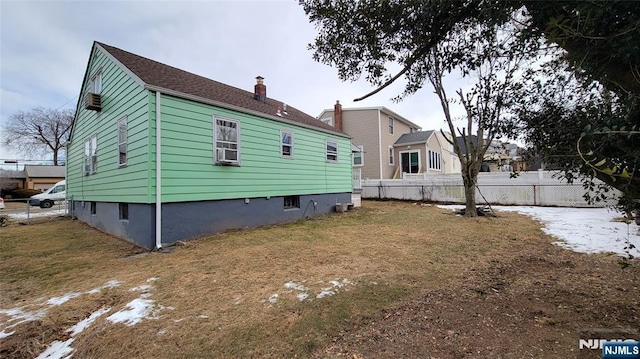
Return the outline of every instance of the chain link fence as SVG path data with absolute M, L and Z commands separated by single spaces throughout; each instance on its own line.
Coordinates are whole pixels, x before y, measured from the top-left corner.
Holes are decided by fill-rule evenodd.
M 29 203 L 29 199 L 4 199 L 4 209 L 0 209 L 0 217 L 5 217 L 4 221 L 16 221 L 22 223 L 29 224 L 32 219 L 39 218 L 66 215 L 68 214 L 68 209 L 66 201 L 58 201 L 50 208 L 41 208 L 38 206 L 31 206 Z

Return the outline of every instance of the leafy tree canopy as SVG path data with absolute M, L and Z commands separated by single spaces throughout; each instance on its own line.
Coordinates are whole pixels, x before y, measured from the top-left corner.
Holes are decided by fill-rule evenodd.
M 336 0 L 300 0 L 305 11 L 320 33 L 310 46 L 315 60 L 336 67 L 341 80 L 354 80 L 363 77 L 378 88 L 369 95 L 404 76 L 405 90 L 402 96 L 412 94 L 423 86 L 428 74 L 427 62 L 422 60 L 439 44 L 450 40 L 450 34 L 475 25 L 487 32 L 511 21 L 521 25 L 517 34 L 526 51 L 537 51 L 539 41 L 547 44 L 547 50 L 558 49 L 559 57 L 545 68 L 547 77 L 569 70 L 570 83 L 581 89 L 582 95 L 572 99 L 558 97 L 558 93 L 570 95 L 567 91 L 561 91 L 567 84 L 563 75 L 555 78 L 545 90 L 542 80 L 532 87 L 543 92 L 540 98 L 523 98 L 521 114 L 529 140 L 541 154 L 553 157 L 568 174 L 574 171 L 594 176 L 619 189 L 633 199 L 640 194 L 638 139 L 634 131 L 640 126 L 640 41 L 640 2 L 600 0 L 587 1 L 487 0 L 365 0 L 356 2 Z M 465 49 L 449 48 L 447 66 L 474 68 L 477 59 Z M 401 70 L 394 72 L 388 70 L 399 66 Z M 598 99 L 589 104 L 589 97 Z

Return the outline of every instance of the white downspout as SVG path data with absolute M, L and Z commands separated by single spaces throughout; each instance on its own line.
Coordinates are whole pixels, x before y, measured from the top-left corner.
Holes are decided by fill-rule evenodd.
M 388 149 L 383 149 L 382 146 L 382 141 L 381 124 L 380 109 L 378 109 L 378 141 L 380 157 L 379 166 L 379 177 L 382 181 L 383 177 L 383 163 L 384 159 L 389 155 L 385 155 L 385 152 L 388 152 Z
M 162 195 L 161 186 L 161 93 L 156 90 L 156 184 L 155 223 L 155 233 L 156 250 L 162 250 L 162 210 L 161 193 Z

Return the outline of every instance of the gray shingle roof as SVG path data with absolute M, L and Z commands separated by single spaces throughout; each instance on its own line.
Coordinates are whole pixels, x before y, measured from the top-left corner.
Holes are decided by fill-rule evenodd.
M 65 166 L 40 165 L 24 165 L 24 171 L 27 176 L 33 178 L 46 178 L 50 177 L 54 178 L 58 177 L 59 178 L 65 178 Z
M 429 138 L 430 138 L 434 131 L 430 130 L 431 131 L 420 131 L 411 133 L 403 134 L 395 143 L 395 145 L 414 143 L 418 143 L 427 142 Z
M 137 76 L 146 84 L 218 102 L 227 104 L 272 116 L 277 116 L 278 109 L 283 107 L 283 102 L 267 97 L 265 102 L 254 99 L 254 93 L 231 86 L 152 60 L 102 43 L 95 42 L 107 51 Z M 287 104 L 286 115 L 281 110 L 282 118 L 288 120 L 330 131 L 340 133 L 342 132 Z

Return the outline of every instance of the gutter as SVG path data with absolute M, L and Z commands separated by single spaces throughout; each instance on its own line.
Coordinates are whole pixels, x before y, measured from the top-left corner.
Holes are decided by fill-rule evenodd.
M 158 251 L 162 250 L 162 204 L 161 197 L 162 199 L 161 174 L 161 95 L 160 91 L 156 91 L 156 184 L 155 220 L 155 244 Z

